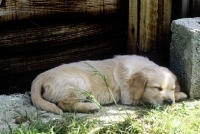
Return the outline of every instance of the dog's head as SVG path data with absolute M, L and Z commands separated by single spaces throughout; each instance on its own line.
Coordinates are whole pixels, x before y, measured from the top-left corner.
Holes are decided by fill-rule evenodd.
M 131 79 L 129 80 L 130 92 L 131 95 L 134 100 L 138 100 L 140 99 L 145 103 L 150 103 L 156 105 L 171 104 L 175 103 L 175 90 L 176 92 L 180 91 L 180 87 L 178 82 L 176 76 L 172 73 L 166 68 L 162 67 L 157 67 L 155 68 L 145 68 L 138 72 L 132 75 Z

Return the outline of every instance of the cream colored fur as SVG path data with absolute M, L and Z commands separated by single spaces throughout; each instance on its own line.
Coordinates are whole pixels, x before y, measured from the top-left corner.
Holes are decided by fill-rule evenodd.
M 93 75 L 92 69 L 84 62 L 86 62 L 94 67 L 104 74 L 114 97 L 116 101 L 125 104 L 132 105 L 136 105 L 141 102 L 147 103 L 145 102 L 151 103 L 155 105 L 162 105 L 165 99 L 171 99 L 175 104 L 175 101 L 187 97 L 187 95 L 181 92 L 176 76 L 171 73 L 167 68 L 161 67 L 150 61 L 146 58 L 139 56 L 133 55 L 127 56 L 117 56 L 112 59 L 110 59 L 99 61 L 85 61 L 77 62 L 69 64 L 64 64 L 40 74 L 35 79 L 32 84 L 31 91 L 31 96 L 33 104 L 39 109 L 45 110 L 54 113 L 61 114 L 65 111 L 92 112 L 97 110 L 100 108 L 96 104 L 82 101 L 89 97 L 81 92 L 81 90 L 85 90 L 95 97 L 97 101 L 101 104 L 109 104 L 114 102 L 104 82 L 99 75 Z

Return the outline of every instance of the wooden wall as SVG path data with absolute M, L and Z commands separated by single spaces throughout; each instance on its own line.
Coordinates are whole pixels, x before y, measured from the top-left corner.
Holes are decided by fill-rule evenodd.
M 129 3 L 129 32 L 127 33 L 132 33 L 132 35 L 129 34 L 129 40 L 134 40 L 132 41 L 133 45 L 128 44 L 128 48 L 130 52 L 137 53 L 138 51 L 142 53 L 145 52 L 149 52 L 158 51 L 163 49 L 167 49 L 166 45 L 169 45 L 170 33 L 171 12 L 171 10 L 172 0 L 138 0 L 140 1 L 134 0 L 130 0 Z
M 135 53 L 146 56 L 161 65 L 169 66 L 169 47 L 171 40 L 171 33 L 170 28 L 172 20 L 187 17 L 200 17 L 200 0 L 129 0 L 129 6 L 128 35 L 128 39 L 127 52 L 131 54 L 131 53 Z
M 168 52 L 169 54 L 170 34 L 171 13 L 172 9 L 172 0 L 129 0 L 129 20 L 128 27 L 129 25 L 128 32 L 128 44 L 127 49 L 128 47 L 128 53 L 134 53 L 146 56 L 148 57 L 159 64 L 167 66 L 169 61 L 168 62 L 169 57 Z
M 173 1 L 172 4 L 172 20 L 180 18 L 193 17 L 200 17 L 200 0 L 175 0 L 177 1 Z
M 64 63 L 88 59 L 102 59 L 110 57 L 114 55 L 126 53 L 127 36 L 126 33 L 127 31 L 128 1 L 126 0 L 50 0 L 3 0 L 0 6 L 0 83 L 0 89 L 7 89 L 9 91 L 17 91 L 21 90 L 23 85 L 28 85 L 26 90 L 30 90 L 30 84 L 34 77 L 41 72 Z M 0 93 L 4 91 L 0 90 Z
M 64 14 L 67 18 L 66 14 L 75 14 L 76 12 L 76 16 L 79 15 L 79 17 L 86 16 L 92 16 L 102 14 L 107 14 L 116 13 L 123 6 L 124 2 L 121 0 L 69 0 L 13 0 L 0 0 L 2 1 L 0 6 L 2 7 L 0 8 L 1 14 L 1 18 L 0 22 L 3 22 L 13 20 L 17 20 L 30 19 L 37 18 L 50 17 L 53 15 L 57 15 L 60 16 Z

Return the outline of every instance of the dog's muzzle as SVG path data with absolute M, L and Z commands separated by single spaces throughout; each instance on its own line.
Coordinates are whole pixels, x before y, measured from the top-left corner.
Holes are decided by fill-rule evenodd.
M 170 99 L 165 99 L 163 102 L 165 104 L 170 105 L 174 102 Z

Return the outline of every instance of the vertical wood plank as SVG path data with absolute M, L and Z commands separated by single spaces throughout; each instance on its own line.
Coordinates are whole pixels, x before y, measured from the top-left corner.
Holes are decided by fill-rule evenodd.
M 171 35 L 170 31 L 171 31 L 170 29 L 171 25 L 171 21 L 172 5 L 172 0 L 163 0 L 164 3 L 163 8 L 163 22 L 162 20 L 163 24 L 162 31 L 163 31 L 162 40 L 161 45 L 162 43 L 161 49 L 164 50 L 169 50 L 169 47 Z
M 140 52 L 147 52 L 156 50 L 156 46 L 157 38 L 156 39 L 157 33 L 157 29 L 158 23 L 157 25 L 158 13 L 158 0 L 153 0 L 155 1 L 149 0 L 141 0 L 140 3 L 140 27 L 139 38 L 139 42 Z
M 188 17 L 189 13 L 189 10 L 190 0 L 182 0 L 182 12 L 180 17 L 182 18 L 187 17 Z
M 200 0 L 192 0 L 192 17 L 199 17 L 200 15 Z
M 163 26 L 164 20 L 163 22 L 164 16 L 164 11 L 163 13 L 164 9 L 164 0 L 158 0 L 158 6 L 157 4 L 158 7 L 157 13 L 158 12 L 157 26 L 158 24 L 157 29 L 157 35 L 156 39 L 157 37 L 157 41 L 156 44 L 157 42 L 156 50 L 161 49 L 162 48 L 161 44 L 162 46 L 163 36 Z
M 135 54 L 137 51 L 137 46 L 138 40 L 137 42 L 138 36 L 138 1 L 136 0 L 129 0 L 129 4 L 128 19 L 128 37 L 127 52 L 129 54 Z
M 172 5 L 172 0 L 153 0 L 155 1 L 149 0 L 140 0 L 140 23 L 139 40 L 140 52 L 150 52 L 164 50 L 169 50 L 170 34 L 171 11 Z

